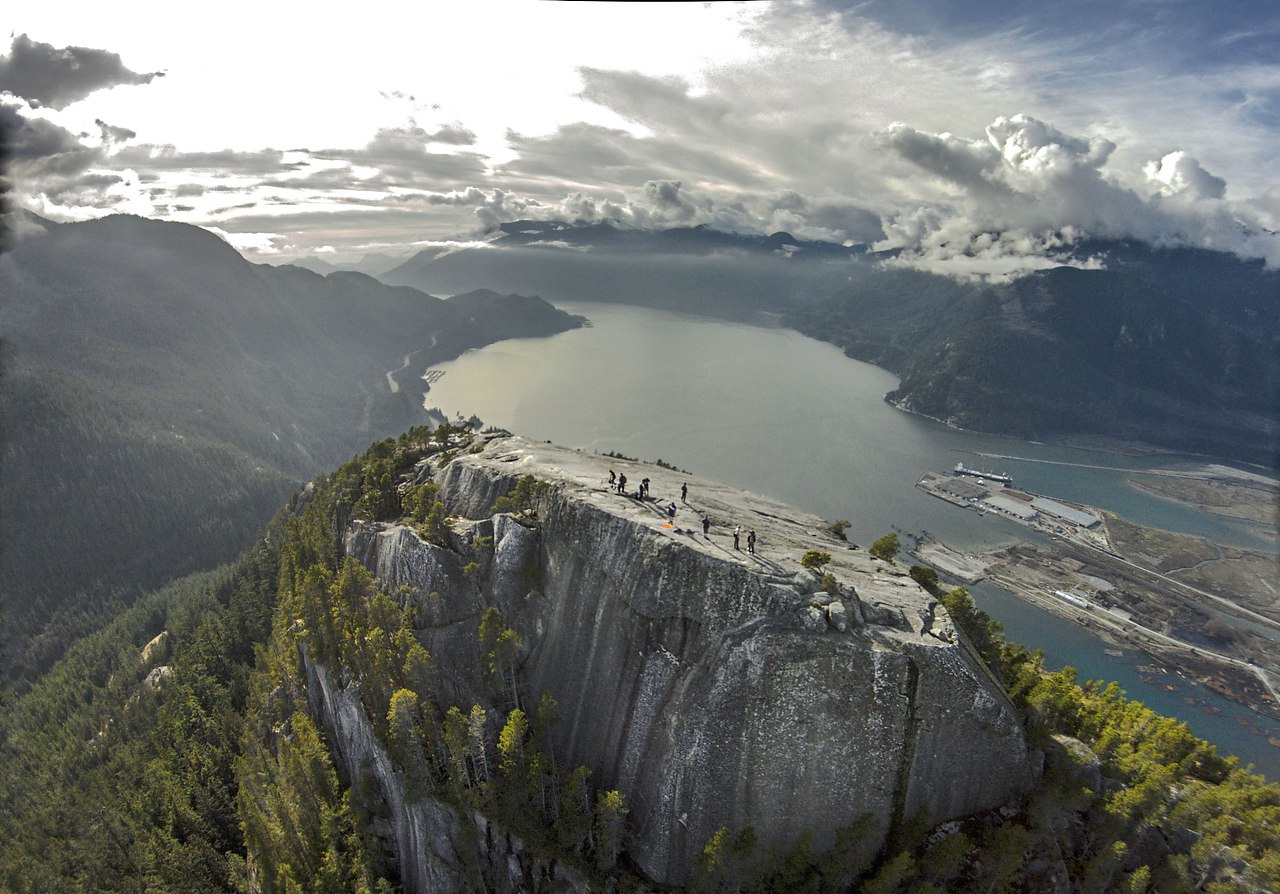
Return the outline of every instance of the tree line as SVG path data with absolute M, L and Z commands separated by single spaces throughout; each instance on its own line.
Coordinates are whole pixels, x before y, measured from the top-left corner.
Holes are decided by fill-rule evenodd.
M 593 781 L 585 769 L 560 766 L 553 744 L 558 707 L 548 695 L 526 692 L 518 666 L 523 636 L 494 608 L 477 620 L 473 669 L 484 697 L 463 705 L 450 700 L 439 669 L 416 636 L 415 608 L 407 593 L 388 593 L 361 565 L 343 556 L 340 538 L 351 518 L 398 520 L 417 527 L 439 549 L 452 549 L 447 510 L 420 464 L 436 468 L 466 446 L 463 432 L 421 428 L 382 442 L 297 494 L 238 562 L 144 596 L 97 632 L 85 637 L 0 715 L 0 891 L 394 891 L 399 881 L 372 832 L 381 809 L 364 780 L 342 778 L 331 744 L 309 709 L 303 655 L 350 685 L 411 795 L 475 812 L 523 839 L 532 858 L 545 868 L 558 860 L 602 884 L 640 886 L 625 860 L 628 814 L 625 794 Z M 759 847 L 755 829 L 721 829 L 705 843 L 689 887 L 701 891 L 929 892 L 1069 890 L 1075 892 L 1252 891 L 1280 887 L 1280 789 L 1110 685 L 1046 669 L 1041 655 L 1010 642 L 961 587 L 950 591 L 919 566 L 911 575 L 937 594 L 969 647 L 1004 685 L 1046 763 L 1046 773 L 1023 803 L 936 827 L 926 815 L 909 818 L 874 852 L 880 833 L 867 817 L 836 834 L 834 847 L 820 852 L 807 833 L 785 854 Z M 530 477 L 496 507 L 534 525 L 541 487 Z M 827 564 L 818 550 L 805 566 L 818 575 Z M 485 869 L 478 859 L 469 869 L 482 887 Z

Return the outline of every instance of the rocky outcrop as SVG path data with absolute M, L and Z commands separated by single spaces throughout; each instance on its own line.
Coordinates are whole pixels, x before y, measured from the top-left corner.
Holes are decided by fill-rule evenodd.
M 560 705 L 555 753 L 565 764 L 589 766 L 598 785 L 622 790 L 630 807 L 627 852 L 658 883 L 684 884 L 697 855 L 717 829 L 754 827 L 762 846 L 786 848 L 808 829 L 818 850 L 833 843 L 835 831 L 871 813 L 882 832 L 923 810 L 934 823 L 1007 803 L 1025 791 L 1033 775 L 1021 727 L 1010 702 L 959 639 L 946 612 L 896 565 L 874 559 L 828 534 L 821 520 L 764 498 L 657 467 L 612 460 L 506 436 L 450 461 L 436 476 L 456 523 L 449 548 L 427 544 L 403 527 L 357 524 L 348 535 L 347 548 L 377 574 L 389 591 L 409 593 L 418 606 L 419 634 L 461 706 L 486 697 L 476 673 L 476 630 L 484 610 L 495 605 L 523 637 L 521 680 L 529 698 L 548 692 Z M 536 516 L 493 515 L 491 505 L 527 474 L 546 484 L 535 497 Z M 826 593 L 798 559 L 813 547 L 830 552 L 838 589 Z M 656 502 L 611 493 L 604 483 L 610 466 L 635 482 L 649 476 Z M 756 555 L 745 552 L 750 528 L 759 535 Z M 732 548 L 732 526 L 742 525 L 741 551 Z M 690 485 L 687 504 L 678 497 L 681 482 Z M 676 500 L 674 520 L 661 508 Z M 702 516 L 713 523 L 704 537 Z

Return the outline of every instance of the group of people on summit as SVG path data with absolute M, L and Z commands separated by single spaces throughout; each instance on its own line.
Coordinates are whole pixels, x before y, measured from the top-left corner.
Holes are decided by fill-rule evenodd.
M 624 496 L 634 496 L 635 499 L 646 500 L 650 499 L 650 479 L 646 477 L 641 482 L 633 495 L 627 492 L 627 476 L 623 473 L 616 473 L 610 468 L 608 482 L 609 488 Z M 747 554 L 754 555 L 756 551 L 757 534 L 754 529 L 750 529 L 746 536 Z M 733 549 L 741 551 L 740 541 L 742 529 L 740 525 L 736 525 L 733 532 Z M 710 516 L 702 515 L 703 536 L 709 540 L 711 524 Z M 673 500 L 666 507 L 667 518 L 673 523 L 678 506 Z M 681 502 L 687 502 L 688 490 L 688 483 L 681 483 Z

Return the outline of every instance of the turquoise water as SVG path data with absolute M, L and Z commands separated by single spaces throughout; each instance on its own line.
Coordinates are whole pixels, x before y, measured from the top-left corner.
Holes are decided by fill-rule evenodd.
M 575 448 L 664 460 L 691 472 L 774 497 L 830 519 L 850 519 L 849 539 L 865 545 L 889 530 L 928 531 L 955 547 L 976 548 L 1027 538 L 1028 530 L 1010 521 L 957 508 L 929 496 L 913 486 L 923 471 L 951 469 L 956 463 L 1010 472 L 1019 487 L 1109 509 L 1138 523 L 1207 537 L 1219 543 L 1277 551 L 1276 541 L 1259 526 L 1209 515 L 1142 492 L 1128 483 L 1126 473 L 1081 466 L 1110 466 L 1126 469 L 1174 468 L 1198 461 L 1186 456 L 1133 457 L 1047 445 L 961 431 L 899 411 L 882 401 L 898 380 L 884 370 L 846 358 L 838 349 L 786 329 L 757 327 L 628 306 L 566 303 L 562 309 L 589 317 L 593 326 L 545 339 L 509 340 L 470 353 L 441 367 L 447 373 L 432 385 L 426 402 L 448 413 L 476 414 L 486 423 Z M 980 598 L 984 608 L 1004 623 L 1014 639 L 1045 650 L 1048 661 L 1077 665 L 1083 678 L 1117 679 L 1130 695 L 1189 722 L 1196 731 L 1280 780 L 1280 751 L 1242 726 L 1228 710 L 1258 716 L 1206 691 L 1207 704 L 1223 712 L 1210 716 L 1180 688 L 1177 696 L 1145 682 L 1135 666 L 1148 661 L 1134 653 L 1117 660 L 1105 654 L 1103 643 L 1082 629 L 1006 595 Z M 982 457 L 982 453 L 1077 464 L 1073 466 Z

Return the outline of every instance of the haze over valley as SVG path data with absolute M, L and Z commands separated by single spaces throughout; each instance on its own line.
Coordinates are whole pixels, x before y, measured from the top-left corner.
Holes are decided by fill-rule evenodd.
M 1049 9 L 1029 2 L 562 4 L 510 1 L 466 7 L 369 5 L 342 18 L 233 2 L 189 28 L 146 4 L 21 9 L 0 56 L 0 891 L 106 890 L 335 891 L 1265 891 L 1280 887 L 1280 501 L 1280 12 L 1254 4 L 1112 3 Z

